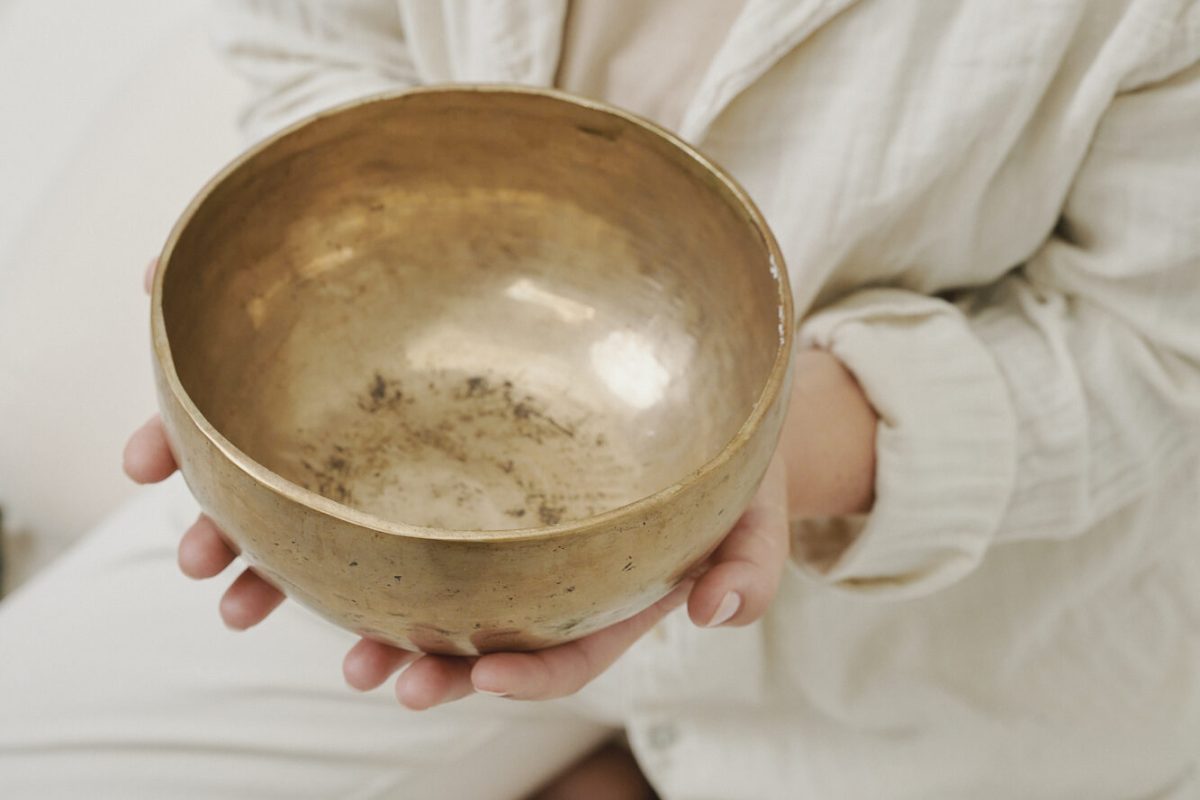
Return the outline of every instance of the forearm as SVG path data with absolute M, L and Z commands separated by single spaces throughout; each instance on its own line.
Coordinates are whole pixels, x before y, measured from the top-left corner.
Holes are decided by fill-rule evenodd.
M 806 349 L 797 352 L 789 411 L 781 437 L 780 449 L 787 467 L 788 481 L 789 516 L 793 519 L 816 516 L 835 516 L 870 511 L 874 495 L 876 414 L 855 378 L 834 355 L 822 350 Z

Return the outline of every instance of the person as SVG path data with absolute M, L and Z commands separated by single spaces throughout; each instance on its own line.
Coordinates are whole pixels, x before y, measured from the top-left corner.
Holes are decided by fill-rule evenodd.
M 676 131 L 730 171 L 761 206 L 786 255 L 800 317 L 793 396 L 779 451 L 758 494 L 701 577 L 656 607 L 585 640 L 533 654 L 500 653 L 469 660 L 407 653 L 359 640 L 343 661 L 346 682 L 365 691 L 396 677 L 397 706 L 382 693 L 354 694 L 337 685 L 333 655 L 354 638 L 313 618 L 246 570 L 218 601 L 225 624 L 240 630 L 272 617 L 251 636 L 225 636 L 203 611 L 219 589 L 186 590 L 173 574 L 168 536 L 197 511 L 177 477 L 139 497 L 27 590 L 0 606 L 0 793 L 5 797 L 520 797 L 526 795 L 620 798 L 650 793 L 618 749 L 584 757 L 623 735 L 647 783 L 667 800 L 710 798 L 1197 798 L 1200 781 L 1200 341 L 1200 3 L 1168 0 L 881 3 L 868 0 L 507 0 L 500 2 L 393 0 L 242 0 L 223 3 L 216 41 L 257 92 L 244 123 L 255 137 L 337 102 L 423 83 L 496 81 L 556 87 L 626 107 Z M 215 577 L 236 559 L 211 522 L 200 516 L 179 541 L 178 563 L 190 577 Z M 159 482 L 175 470 L 159 424 L 153 420 L 130 440 L 125 467 L 137 481 Z

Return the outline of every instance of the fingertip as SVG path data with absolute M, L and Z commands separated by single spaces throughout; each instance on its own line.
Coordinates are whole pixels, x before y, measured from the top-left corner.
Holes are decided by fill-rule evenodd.
M 705 624 L 706 627 L 717 627 L 731 621 L 742 607 L 743 603 L 741 594 L 735 591 L 727 591 L 723 597 L 716 609 Z
M 253 626 L 254 621 L 252 621 L 244 603 L 236 597 L 231 597 L 228 590 L 219 602 L 219 614 L 226 627 L 236 631 L 243 631 Z
M 687 600 L 687 612 L 690 620 L 698 627 L 707 627 L 707 623 L 713 618 L 722 596 L 729 590 L 712 577 L 712 569 L 710 572 L 700 577 L 694 586 Z
M 476 691 L 486 694 L 497 696 L 511 696 L 511 680 L 510 670 L 505 669 L 505 658 L 508 654 L 498 653 L 482 656 L 471 669 L 470 678 L 472 684 Z
M 242 631 L 254 626 L 267 617 L 285 599 L 283 594 L 250 569 L 245 569 L 220 599 L 219 610 L 222 619 L 226 626 L 234 630 Z
M 155 415 L 132 434 L 123 451 L 123 468 L 128 477 L 140 484 L 159 482 L 170 476 L 178 467 L 171 452 L 164 428 L 160 417 Z
M 375 687 L 369 682 L 369 655 L 365 652 L 368 648 L 369 640 L 361 639 L 344 655 L 342 666 L 342 674 L 347 685 L 358 691 L 367 691 Z
M 495 653 L 481 657 L 471 669 L 470 680 L 475 690 L 488 695 L 527 700 L 549 699 L 554 696 L 552 675 L 545 659 L 534 653 Z
M 715 611 L 715 607 L 710 604 L 696 598 L 694 593 L 687 606 L 688 617 L 694 625 L 701 628 L 706 627 L 707 620 L 711 619 Z
M 436 704 L 436 700 L 430 699 L 428 690 L 424 683 L 412 679 L 409 674 L 420 662 L 419 661 L 397 678 L 395 689 L 396 698 L 401 705 L 412 711 L 424 711 Z
M 363 678 L 361 674 L 361 667 L 351 659 L 354 651 L 352 648 L 343 659 L 342 666 L 342 673 L 343 679 L 347 686 L 359 692 L 365 692 L 375 688 L 367 683 Z
M 766 581 L 758 579 L 752 565 L 740 562 L 717 565 L 697 583 L 688 600 L 688 615 L 695 626 L 707 628 L 748 625 L 758 619 L 769 604 L 773 588 L 768 590 Z
M 406 663 L 416 658 L 416 654 L 364 638 L 354 645 L 347 653 L 342 664 L 343 676 L 347 684 L 358 691 L 369 691 L 378 687 Z
M 229 596 L 228 591 L 219 602 L 219 614 L 224 625 L 228 628 L 235 631 L 245 631 L 254 624 L 249 618 L 248 614 L 242 602 Z
M 452 656 L 426 655 L 421 657 L 399 676 L 396 683 L 396 696 L 400 703 L 411 710 L 420 711 L 465 697 L 475 692 L 470 679 L 471 661 L 465 658 Z
M 225 542 L 219 530 L 209 517 L 202 514 L 192 526 L 181 537 L 177 552 L 177 560 L 180 570 L 185 576 L 195 579 L 207 579 L 220 574 L 235 558 L 236 554 Z
M 351 688 L 360 692 L 366 692 L 376 688 L 379 684 L 371 680 L 368 669 L 354 658 L 353 649 L 343 658 L 342 669 L 343 680 Z
M 147 294 L 151 293 L 155 274 L 157 270 L 159 260 L 156 256 L 149 261 L 145 269 L 143 277 L 143 286 L 144 290 Z

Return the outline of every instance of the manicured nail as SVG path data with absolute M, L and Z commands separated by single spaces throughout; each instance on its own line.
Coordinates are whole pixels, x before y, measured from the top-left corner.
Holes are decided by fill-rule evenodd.
M 719 626 L 730 620 L 737 612 L 741 606 L 742 602 L 741 596 L 736 592 L 730 591 L 723 598 L 718 607 L 706 626 L 710 628 Z

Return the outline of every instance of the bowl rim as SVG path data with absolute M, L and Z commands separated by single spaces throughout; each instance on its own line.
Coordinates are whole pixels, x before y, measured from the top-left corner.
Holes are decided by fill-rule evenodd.
M 151 290 L 151 336 L 153 353 L 168 391 L 200 433 L 235 467 L 257 483 L 285 499 L 341 521 L 384 534 L 423 539 L 480 542 L 526 541 L 553 537 L 621 523 L 667 501 L 727 463 L 742 446 L 755 435 L 788 379 L 795 333 L 794 301 L 782 252 L 763 215 L 746 192 L 730 175 L 672 132 L 636 114 L 611 105 L 551 88 L 512 84 L 451 84 L 427 85 L 369 95 L 309 115 L 256 142 L 230 161 L 202 186 L 173 225 L 160 254 Z M 449 94 L 477 93 L 530 95 L 553 99 L 613 116 L 670 143 L 676 150 L 700 166 L 743 210 L 768 253 L 768 265 L 778 293 L 779 346 L 766 379 L 748 416 L 732 437 L 714 456 L 666 487 L 605 512 L 552 525 L 500 530 L 446 529 L 395 522 L 343 504 L 294 483 L 256 461 L 231 442 L 206 419 L 184 389 L 176 371 L 166 331 L 162 304 L 164 280 L 181 235 L 212 192 L 237 170 L 277 142 L 318 121 L 363 106 L 421 94 Z

